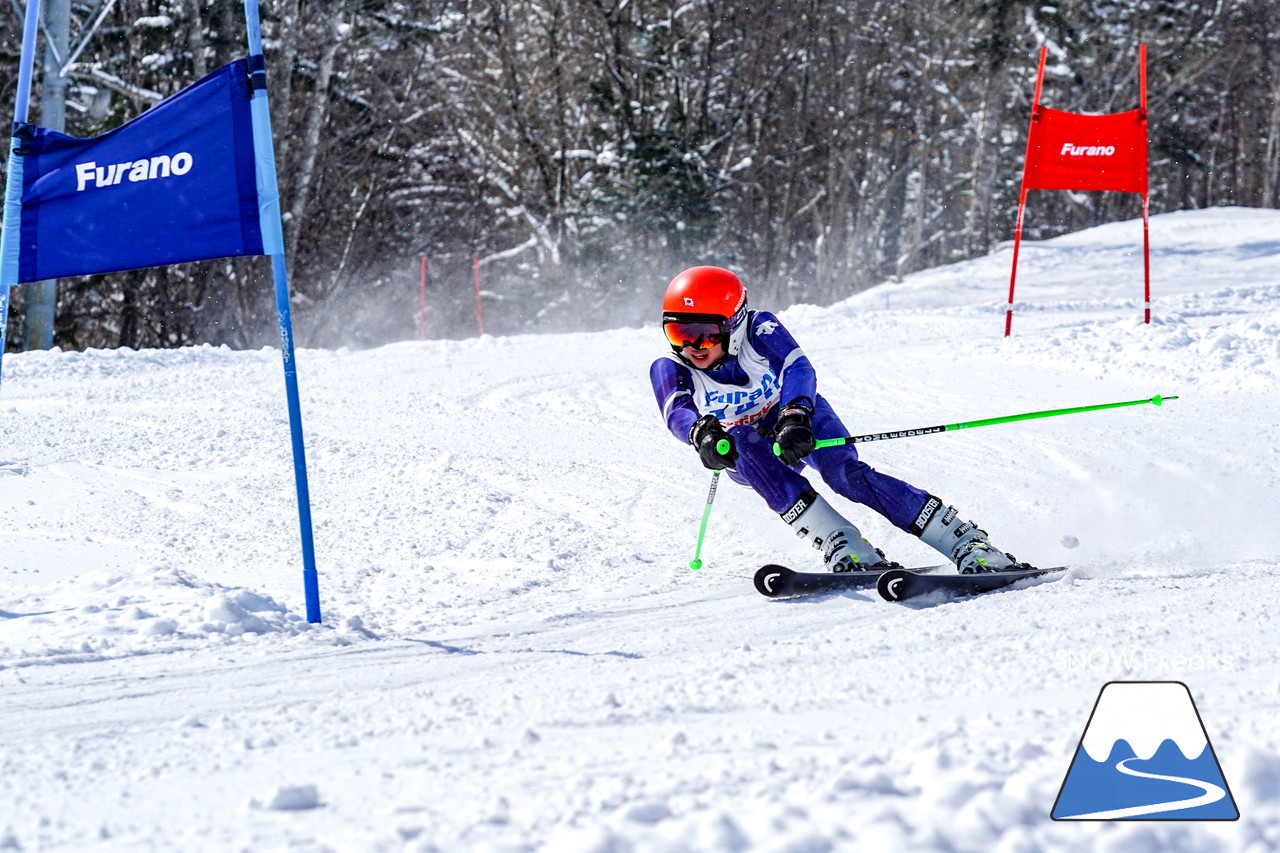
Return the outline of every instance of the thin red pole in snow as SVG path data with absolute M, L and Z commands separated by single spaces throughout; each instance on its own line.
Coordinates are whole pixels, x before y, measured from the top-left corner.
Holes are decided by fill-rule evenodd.
M 479 263 L 478 258 L 473 258 L 473 272 L 476 296 L 477 316 L 479 334 L 483 336 L 484 332 L 479 270 Z
M 1021 186 L 1019 207 L 1016 222 L 1010 285 L 1007 305 L 1004 336 L 1010 336 L 1013 310 L 1017 268 L 1027 195 L 1026 182 L 1027 170 L 1032 152 L 1033 133 L 1035 122 L 1039 120 L 1039 113 L 1044 71 L 1048 47 L 1042 46 L 1041 50 L 1026 150 L 1024 157 L 1024 172 Z
M 1142 210 L 1143 218 L 1144 262 L 1144 323 L 1149 324 L 1151 317 L 1149 242 L 1149 169 L 1143 176 Z M 1146 45 L 1141 43 L 1139 52 L 1140 74 L 1140 118 L 1144 125 L 1143 144 L 1147 143 L 1147 135 L 1145 127 L 1147 120 L 1147 87 L 1146 64 Z
M 1021 190 L 1018 212 L 1016 221 L 1010 284 L 1007 305 L 1004 334 L 1005 338 L 1010 336 L 1014 302 L 1014 293 L 1016 281 L 1016 273 L 1023 227 L 1024 214 L 1026 203 L 1026 192 L 1025 188 Z
M 1146 44 L 1140 44 L 1140 103 L 1143 114 L 1145 120 L 1147 107 L 1147 90 L 1146 61 Z
M 1150 266 L 1149 255 L 1149 211 L 1148 194 L 1144 191 L 1142 199 L 1143 225 L 1144 251 L 1144 323 L 1149 324 L 1151 320 Z
M 426 281 L 426 259 L 424 255 L 420 257 L 420 298 L 418 322 L 418 336 L 419 340 L 424 340 L 426 336 L 425 323 L 426 299 L 425 301 Z

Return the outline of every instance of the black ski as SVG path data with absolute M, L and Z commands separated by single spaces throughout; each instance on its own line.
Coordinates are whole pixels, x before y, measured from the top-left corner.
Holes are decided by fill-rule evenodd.
M 878 594 L 886 601 L 899 602 L 936 592 L 952 597 L 971 596 L 997 590 L 1026 579 L 1064 571 L 1068 567 L 1055 567 L 1044 569 L 1033 569 L 967 574 L 921 574 L 910 570 L 894 569 L 881 573 L 876 582 Z
M 841 573 L 820 572 L 816 573 L 797 572 L 780 565 L 770 564 L 762 567 L 755 574 L 754 583 L 757 590 L 766 597 L 777 598 L 791 597 L 847 589 L 869 588 L 876 585 L 878 579 L 888 570 L 883 568 L 870 571 Z M 925 567 L 912 571 L 927 571 L 935 567 Z

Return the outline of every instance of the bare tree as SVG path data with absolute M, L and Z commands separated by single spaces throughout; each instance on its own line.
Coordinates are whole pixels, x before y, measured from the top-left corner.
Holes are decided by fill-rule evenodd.
M 1044 103 L 1073 111 L 1118 112 L 1137 105 L 1137 45 L 1148 44 L 1152 211 L 1220 204 L 1280 205 L 1280 9 L 1273 0 L 1123 4 L 1093 0 L 1024 4 L 1003 0 L 786 0 L 767 4 L 686 0 L 263 0 L 263 25 L 297 327 L 303 345 L 372 344 L 413 334 L 418 256 L 430 257 L 432 335 L 474 334 L 472 258 L 481 259 L 488 331 L 617 326 L 651 319 L 656 290 L 680 267 L 704 261 L 728 265 L 746 274 L 761 305 L 834 301 L 883 280 L 981 253 L 1012 232 L 1038 47 L 1051 46 Z M 169 346 L 205 340 L 250 347 L 274 341 L 266 267 L 253 258 L 69 280 L 59 291 L 55 342 L 63 346 Z M 240 5 L 204 0 L 133 0 L 115 5 L 70 73 L 68 132 L 85 137 L 106 131 L 245 51 Z M 1047 193 L 1035 200 L 1026 233 L 1039 238 L 1139 213 L 1136 196 L 1116 193 Z M 21 27 L 11 5 L 0 4 L 0 99 L 13 97 Z M 74 32 L 94 11 L 75 5 Z M 16 291 L 11 332 L 24 308 Z

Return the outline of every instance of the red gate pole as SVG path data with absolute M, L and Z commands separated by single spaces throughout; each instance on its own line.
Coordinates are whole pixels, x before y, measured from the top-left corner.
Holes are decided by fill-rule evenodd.
M 1151 320 L 1150 271 L 1149 250 L 1149 212 L 1148 193 L 1144 192 L 1142 196 L 1143 230 L 1144 256 L 1144 323 L 1149 324 Z
M 426 284 L 426 259 L 424 255 L 420 257 L 420 299 L 418 323 L 418 336 L 419 340 L 424 340 L 426 336 L 425 331 L 425 320 L 426 302 L 425 298 Z
M 1149 166 L 1143 175 L 1142 205 L 1144 254 L 1144 323 L 1149 324 L 1151 316 L 1149 241 Z M 1143 144 L 1147 145 L 1147 89 L 1146 66 L 1146 45 L 1141 43 L 1139 52 L 1140 74 L 1140 116 L 1143 123 Z
M 1005 337 L 1010 337 L 1014 302 L 1014 295 L 1016 280 L 1016 272 L 1023 226 L 1024 214 L 1026 202 L 1026 189 L 1022 188 L 1015 228 L 1015 235 L 1011 273 L 1004 332 Z
M 484 333 L 479 270 L 479 263 L 478 258 L 473 258 L 473 272 L 476 296 L 477 313 L 477 317 L 479 333 L 482 337 Z
M 1026 149 L 1024 157 L 1024 167 L 1018 212 L 1015 228 L 1015 236 L 1009 293 L 1007 305 L 1004 336 L 1010 337 L 1013 309 L 1017 267 L 1027 194 L 1026 183 L 1027 171 L 1032 151 L 1035 124 L 1040 118 L 1039 113 L 1044 71 L 1048 47 L 1043 45 L 1041 49 Z

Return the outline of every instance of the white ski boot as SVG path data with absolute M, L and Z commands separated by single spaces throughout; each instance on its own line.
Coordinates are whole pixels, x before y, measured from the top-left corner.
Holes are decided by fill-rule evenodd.
M 944 507 L 940 499 L 930 495 L 911 528 L 921 540 L 953 561 L 961 574 L 969 574 L 1031 568 L 1028 564 L 1018 563 L 1016 558 L 994 547 L 987 539 L 987 533 L 971 522 L 958 522 L 958 511 L 953 507 Z
M 883 552 L 873 547 L 862 535 L 858 528 L 844 518 L 817 492 L 809 489 L 788 511 L 781 514 L 782 519 L 790 525 L 797 535 L 811 542 L 814 548 L 822 551 L 824 564 L 830 572 L 842 573 L 898 565 L 886 561 Z

